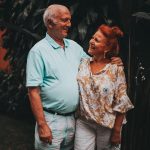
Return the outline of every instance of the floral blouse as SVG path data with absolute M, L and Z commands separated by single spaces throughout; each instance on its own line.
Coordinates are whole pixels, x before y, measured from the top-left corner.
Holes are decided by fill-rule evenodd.
M 124 113 L 133 108 L 133 106 L 126 93 L 126 87 L 127 89 L 125 75 L 122 66 L 118 66 L 115 64 L 107 64 L 100 72 L 96 74 L 92 74 L 90 66 L 90 61 L 92 61 L 92 58 L 85 58 L 87 59 L 82 59 L 82 61 L 80 65 L 78 74 L 77 78 L 79 86 L 80 94 L 80 109 L 79 114 L 80 116 L 92 121 L 96 122 L 96 123 L 109 128 L 113 128 L 115 121 L 116 116 L 116 112 Z

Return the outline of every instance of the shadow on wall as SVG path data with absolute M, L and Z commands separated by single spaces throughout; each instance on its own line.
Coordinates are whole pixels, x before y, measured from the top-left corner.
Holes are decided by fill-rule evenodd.
M 0 71 L 4 71 L 6 73 L 10 73 L 11 71 L 10 63 L 9 60 L 5 60 L 5 58 L 7 51 L 4 47 L 3 49 L 3 35 L 5 34 L 6 30 L 5 28 L 4 30 L 0 30 Z

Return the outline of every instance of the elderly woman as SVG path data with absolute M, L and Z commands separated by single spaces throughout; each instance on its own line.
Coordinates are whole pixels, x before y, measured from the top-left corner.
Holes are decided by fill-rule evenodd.
M 124 71 L 122 66 L 118 66 L 115 64 L 111 64 L 111 57 L 116 55 L 119 51 L 118 38 L 124 35 L 118 27 L 110 27 L 106 25 L 101 25 L 90 41 L 89 44 L 89 48 L 88 53 L 94 57 L 83 59 L 79 68 L 79 72 L 77 78 L 80 90 L 80 98 L 79 117 L 76 124 L 75 146 L 75 150 L 95 150 L 95 148 L 98 150 L 110 150 L 108 149 L 114 150 L 116 145 L 120 144 L 121 140 L 121 131 L 123 123 L 125 123 L 125 113 L 129 110 L 133 108 L 133 106 L 126 93 L 126 83 L 125 78 Z

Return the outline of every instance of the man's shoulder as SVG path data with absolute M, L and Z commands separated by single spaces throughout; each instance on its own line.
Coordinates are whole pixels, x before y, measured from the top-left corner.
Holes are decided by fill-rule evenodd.
M 66 41 L 70 43 L 77 43 L 75 41 L 71 39 L 65 38 L 65 42 Z
M 45 38 L 42 39 L 33 45 L 33 47 L 29 50 L 32 52 L 38 52 L 46 48 L 48 45 L 47 40 L 46 42 Z
M 75 45 L 81 47 L 81 45 L 80 45 L 75 41 L 74 40 L 65 38 L 66 41 L 71 45 Z

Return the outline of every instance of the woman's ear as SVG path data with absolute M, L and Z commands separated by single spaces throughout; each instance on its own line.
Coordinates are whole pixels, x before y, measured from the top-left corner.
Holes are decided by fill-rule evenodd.
M 106 50 L 104 52 L 104 56 L 102 57 L 107 58 L 107 53 L 110 51 Z

